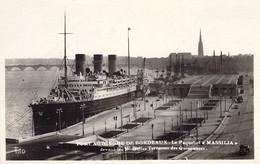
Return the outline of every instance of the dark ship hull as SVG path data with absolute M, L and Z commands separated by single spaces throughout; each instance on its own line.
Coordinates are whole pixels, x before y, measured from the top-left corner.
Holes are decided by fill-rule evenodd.
M 104 99 L 89 101 L 75 102 L 61 103 L 39 104 L 32 104 L 30 105 L 33 111 L 34 131 L 34 135 L 38 135 L 59 130 L 59 114 L 56 109 L 62 108 L 62 112 L 60 112 L 61 127 L 62 129 L 75 124 L 82 121 L 82 115 L 83 113 L 81 108 L 79 107 L 83 104 L 87 105 L 84 111 L 84 118 L 94 115 L 103 111 L 111 109 L 117 106 L 130 101 L 134 100 L 134 98 L 138 95 L 136 91 L 133 92 L 130 92 L 126 94 L 121 95 Z

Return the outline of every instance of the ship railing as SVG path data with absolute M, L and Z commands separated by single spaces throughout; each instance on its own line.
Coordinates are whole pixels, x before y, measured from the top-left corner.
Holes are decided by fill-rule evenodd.
M 69 103 L 76 102 L 78 101 L 70 100 L 50 100 L 44 99 L 40 98 L 42 99 L 36 99 L 31 101 L 30 104 L 31 105 L 47 104 L 52 104 L 65 103 Z M 91 100 L 93 96 L 88 96 L 88 98 L 86 99 Z
M 60 101 L 50 101 L 46 103 L 42 103 L 45 104 L 53 104 L 66 103 L 80 102 L 82 101 L 80 100 L 76 101 L 72 100 L 64 100 Z M 92 100 L 91 96 L 90 98 L 86 98 L 86 100 Z M 40 104 L 40 103 L 39 102 L 39 104 Z

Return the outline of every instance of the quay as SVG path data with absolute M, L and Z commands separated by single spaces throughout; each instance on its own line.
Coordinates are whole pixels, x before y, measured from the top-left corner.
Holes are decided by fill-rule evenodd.
M 188 142 L 208 140 L 223 124 L 230 115 L 234 111 L 235 97 L 238 93 L 236 89 L 240 87 L 236 84 L 237 75 L 208 75 L 204 76 L 197 76 L 185 78 L 173 84 L 169 84 L 169 90 L 168 94 L 161 97 L 153 96 L 146 96 L 145 99 L 139 98 L 134 101 L 129 102 L 111 110 L 106 111 L 85 119 L 84 130 L 84 136 L 82 132 L 82 122 L 61 130 L 61 132 L 55 132 L 48 136 L 40 137 L 33 139 L 33 137 L 26 140 L 21 140 L 17 143 L 7 144 L 6 152 L 6 156 L 8 160 L 23 159 L 72 160 L 115 160 L 158 159 L 173 159 L 177 157 L 183 158 L 182 154 L 186 152 L 184 149 L 169 150 L 145 149 L 155 145 L 144 145 L 141 150 L 135 151 L 131 150 L 125 151 L 126 144 L 122 146 L 122 151 L 99 151 L 108 147 L 104 146 L 96 146 L 84 145 L 85 142 L 91 143 L 112 141 L 117 142 L 154 141 L 161 140 L 176 141 L 176 143 L 170 146 L 184 146 L 177 143 L 179 140 Z M 197 87 L 202 88 L 210 86 L 210 90 L 207 90 L 207 94 L 193 91 Z M 17 148 L 25 150 L 25 154 L 15 152 Z M 156 145 L 156 147 L 163 147 L 166 145 Z

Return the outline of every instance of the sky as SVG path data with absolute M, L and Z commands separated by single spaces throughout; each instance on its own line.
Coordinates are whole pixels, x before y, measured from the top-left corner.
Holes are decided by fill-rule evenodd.
M 0 2 L 0 54 L 6 58 L 62 58 L 64 54 L 63 51 L 63 36 L 58 34 L 63 32 L 64 16 L 64 11 L 66 11 L 67 19 L 67 32 L 74 33 L 67 36 L 67 57 L 73 59 L 76 53 L 81 53 L 92 56 L 94 54 L 102 54 L 106 56 L 109 54 L 115 54 L 121 56 L 127 56 L 127 30 L 130 26 L 130 52 L 131 56 L 156 57 L 166 57 L 173 52 L 190 52 L 196 56 L 198 52 L 199 31 L 201 30 L 205 55 L 212 55 L 214 49 L 219 56 L 221 50 L 225 54 L 230 53 L 230 55 L 245 54 L 257 54 L 259 49 L 260 37 L 260 1 L 256 0 L 181 0 L 87 0 L 83 1 L 75 0 L 57 0 L 53 1 L 47 0 L 28 0 L 24 1 L 12 0 L 5 0 Z

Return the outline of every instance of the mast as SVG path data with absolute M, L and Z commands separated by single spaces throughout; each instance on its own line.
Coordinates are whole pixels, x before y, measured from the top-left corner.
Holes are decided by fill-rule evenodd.
M 177 62 L 178 58 L 177 60 L 177 53 L 176 56 L 176 60 L 174 69 L 174 73 L 177 77 L 177 66 L 178 66 Z
M 221 50 L 220 59 L 220 70 L 222 73 L 222 66 L 223 68 L 222 63 L 223 65 L 222 60 L 222 52 Z
M 128 26 L 128 75 L 130 75 L 130 52 L 129 39 L 129 31 L 131 30 Z
M 66 53 L 66 12 L 64 15 L 64 67 L 65 71 L 64 72 L 65 76 L 64 74 L 65 80 L 65 88 L 67 88 L 67 71 L 66 58 L 67 60 Z
M 184 77 L 184 55 L 182 55 L 182 59 L 181 70 L 181 77 Z
M 64 74 L 65 80 L 64 78 L 65 84 L 65 88 L 67 88 L 67 65 L 66 61 L 67 57 L 66 54 L 66 35 L 69 34 L 73 34 L 71 33 L 67 33 L 66 30 L 66 11 L 64 14 L 64 33 L 60 33 L 58 34 L 63 34 L 64 36 L 64 70 L 65 68 Z
M 170 55 L 170 59 L 169 63 L 170 61 L 169 67 L 170 65 L 170 74 L 172 70 L 172 64 L 171 57 L 171 53 Z
M 216 73 L 216 69 L 217 69 L 216 65 L 216 61 L 215 50 L 213 52 L 213 61 L 214 73 Z
M 169 56 L 170 59 L 169 64 L 169 77 L 171 77 L 172 67 L 172 65 L 171 54 Z

